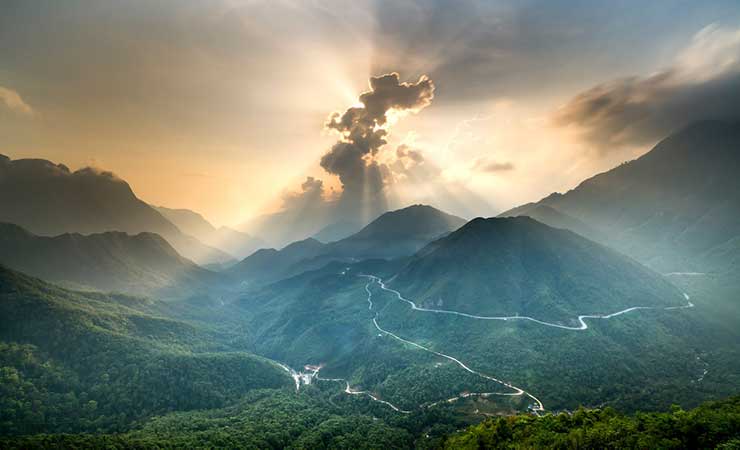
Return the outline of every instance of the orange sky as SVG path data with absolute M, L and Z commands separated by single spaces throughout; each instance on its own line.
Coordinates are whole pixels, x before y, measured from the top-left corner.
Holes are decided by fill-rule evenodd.
M 328 114 L 356 105 L 371 76 L 397 71 L 405 82 L 427 74 L 437 86 L 432 104 L 416 114 L 405 116 L 389 127 L 388 143 L 377 158 L 392 165 L 400 144 L 424 153 L 425 174 L 413 180 L 399 176 L 392 187 L 400 203 L 423 201 L 462 215 L 485 215 L 574 186 L 579 180 L 645 152 L 656 139 L 619 141 L 605 151 L 579 133 L 578 127 L 554 123 L 557 110 L 594 86 L 627 76 L 646 77 L 667 68 L 684 67 L 691 83 L 702 82 L 688 68 L 719 67 L 722 76 L 736 66 L 726 59 L 739 49 L 734 33 L 740 23 L 740 14 L 730 1 L 673 16 L 671 27 L 665 25 L 665 12 L 656 6 L 641 12 L 583 10 L 568 13 L 550 3 L 540 6 L 553 14 L 543 23 L 536 9 L 510 3 L 463 2 L 452 8 L 442 2 L 410 2 L 398 5 L 373 2 L 309 5 L 299 2 L 222 1 L 148 5 L 145 1 L 126 5 L 80 4 L 32 6 L 9 1 L 0 13 L 0 130 L 0 152 L 14 158 L 46 158 L 74 169 L 90 165 L 112 171 L 129 182 L 138 196 L 152 204 L 195 209 L 217 224 L 238 224 L 258 213 L 279 208 L 285 192 L 297 189 L 308 174 L 323 179 L 326 185 L 340 190 L 340 183 L 321 169 L 318 162 L 338 138 L 322 129 Z M 713 22 L 723 33 L 708 31 L 704 48 L 718 53 L 711 61 L 701 59 L 711 51 L 690 52 Z M 637 48 L 634 43 L 651 28 L 651 40 Z M 438 194 L 441 186 L 455 201 Z

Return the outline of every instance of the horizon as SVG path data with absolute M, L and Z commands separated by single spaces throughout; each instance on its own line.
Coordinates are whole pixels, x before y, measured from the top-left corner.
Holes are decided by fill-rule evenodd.
M 644 154 L 662 138 L 692 121 L 708 117 L 738 121 L 734 91 L 740 72 L 740 14 L 730 1 L 682 5 L 654 4 L 650 8 L 584 3 L 578 8 L 560 8 L 561 3 L 521 4 L 470 2 L 458 4 L 454 15 L 442 1 L 400 5 L 365 1 L 343 9 L 337 5 L 246 2 L 155 4 L 110 4 L 9 2 L 3 5 L 0 36 L 8 44 L 0 53 L 6 64 L 0 74 L 0 150 L 13 159 L 44 158 L 74 170 L 89 167 L 112 172 L 128 182 L 139 197 L 153 205 L 197 211 L 215 225 L 238 226 L 261 215 L 287 209 L 307 201 L 342 200 L 343 208 L 359 208 L 367 219 L 388 208 L 434 200 L 439 208 L 465 217 L 494 215 L 517 205 L 571 189 L 582 180 Z M 369 80 L 394 73 L 399 77 L 373 97 L 380 99 L 416 89 L 418 104 L 387 104 L 382 114 L 383 142 L 361 151 L 363 160 L 332 167 L 324 158 L 338 142 L 347 142 L 349 130 L 330 124 L 331 118 L 361 104 L 360 95 L 372 91 Z M 265 32 L 269 29 L 292 29 L 290 35 Z M 344 32 L 346 42 L 337 42 L 332 33 Z

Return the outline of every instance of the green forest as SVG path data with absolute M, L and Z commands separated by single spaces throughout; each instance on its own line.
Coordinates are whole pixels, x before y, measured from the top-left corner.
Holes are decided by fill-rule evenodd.
M 709 402 L 691 410 L 684 410 L 677 406 L 666 412 L 638 413 L 627 415 L 610 408 L 589 410 L 583 409 L 538 417 L 527 415 L 487 418 L 478 424 L 459 432 L 454 429 L 419 432 L 427 423 L 413 419 L 397 422 L 380 420 L 370 415 L 340 415 L 341 406 L 321 402 L 322 394 L 318 392 L 297 396 L 285 391 L 278 393 L 260 390 L 247 395 L 237 404 L 227 408 L 206 411 L 174 413 L 148 421 L 142 428 L 122 434 L 66 434 L 11 437 L 0 438 L 2 448 L 14 449 L 59 447 L 70 448 L 217 448 L 370 449 L 407 448 L 442 449 L 512 449 L 541 448 L 564 449 L 575 448 L 588 449 L 621 448 L 703 449 L 708 448 L 735 449 L 740 446 L 740 396 L 723 401 Z
M 574 412 L 541 417 L 519 416 L 492 418 L 446 439 L 443 445 L 444 449 L 488 449 L 559 448 L 628 449 L 704 449 L 711 448 L 734 449 L 740 448 L 740 397 L 734 397 L 724 401 L 708 402 L 688 412 L 675 405 L 670 412 L 652 413 L 621 414 L 610 408 L 595 410 L 580 409 Z

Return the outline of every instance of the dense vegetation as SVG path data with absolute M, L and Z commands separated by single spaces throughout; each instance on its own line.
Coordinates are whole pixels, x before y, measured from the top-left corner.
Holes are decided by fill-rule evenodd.
M 81 434 L 43 435 L 0 438 L 2 448 L 94 447 L 119 448 L 333 448 L 351 449 L 426 448 L 474 449 L 497 448 L 737 448 L 740 443 L 740 398 L 736 397 L 720 402 L 710 402 L 688 412 L 675 406 L 670 412 L 623 414 L 610 408 L 590 410 L 580 409 L 574 412 L 537 417 L 528 415 L 489 418 L 461 432 L 455 432 L 455 426 L 461 425 L 452 416 L 446 415 L 379 418 L 351 412 L 353 402 L 358 400 L 328 393 L 326 389 L 311 387 L 309 392 L 298 394 L 285 390 L 259 390 L 250 392 L 239 402 L 226 408 L 203 411 L 173 413 L 150 420 L 140 428 L 126 433 L 112 434 Z
M 155 233 L 141 233 L 133 236 L 122 232 L 108 232 L 89 235 L 65 234 L 53 237 L 37 236 L 13 224 L 0 223 L 0 263 L 15 270 L 50 281 L 78 288 L 122 292 L 132 295 L 156 294 L 162 296 L 190 295 L 194 292 L 210 290 L 221 279 L 218 274 L 206 270 L 179 255 L 165 239 Z
M 519 416 L 491 418 L 463 432 L 450 437 L 444 442 L 444 448 L 454 449 L 521 448 L 591 448 L 598 449 L 611 448 L 692 449 L 715 448 L 735 449 L 740 448 L 740 397 L 734 397 L 725 401 L 707 403 L 689 412 L 675 406 L 671 412 L 653 413 L 638 413 L 634 415 L 623 415 L 610 408 L 595 410 L 580 409 L 571 414 L 548 415 L 544 417 Z
M 334 265 L 245 294 L 235 306 L 225 305 L 200 297 L 169 303 L 123 296 L 70 292 L 8 270 L 0 270 L 0 390 L 0 435 L 95 432 L 91 435 L 41 435 L 3 442 L 4 446 L 66 446 L 171 447 L 217 446 L 335 448 L 438 446 L 444 437 L 489 415 L 513 414 L 526 408 L 527 400 L 519 397 L 472 398 L 427 409 L 425 405 L 466 392 L 499 392 L 503 387 L 466 372 L 449 361 L 378 334 L 371 320 L 377 310 L 380 324 L 407 338 L 456 356 L 477 369 L 500 377 L 537 394 L 550 411 L 606 403 L 620 411 L 661 410 L 675 401 L 688 408 L 703 399 L 729 396 L 737 384 L 737 351 L 726 345 L 734 329 L 727 313 L 722 326 L 717 311 L 706 307 L 666 314 L 639 314 L 593 325 L 587 332 L 566 333 L 533 324 L 497 324 L 412 312 L 409 307 L 372 285 L 374 309 L 370 312 L 363 287 L 368 280 L 355 276 L 360 272 L 396 271 L 380 261 L 368 261 L 342 275 L 345 266 Z M 325 363 L 322 376 L 347 378 L 354 388 L 369 391 L 413 413 L 400 414 L 366 396 L 346 396 L 341 383 L 323 381 L 296 392 L 289 377 L 273 364 L 244 350 L 282 361 L 296 368 L 308 363 Z M 718 290 L 685 285 L 700 303 Z M 693 330 L 691 340 L 681 336 L 680 330 Z M 698 382 L 706 366 L 711 371 Z M 732 311 L 729 302 L 721 311 Z
M 24 434 L 37 432 L 88 431 L 104 430 L 117 431 L 128 429 L 136 420 L 171 411 L 221 407 L 254 388 L 290 386 L 292 382 L 279 367 L 259 357 L 232 349 L 220 342 L 208 331 L 189 323 L 145 314 L 123 305 L 122 301 L 136 303 L 135 299 L 70 292 L 0 267 L 0 365 L 0 434 Z
M 552 228 L 527 217 L 474 219 L 446 237 L 430 244 L 411 259 L 389 284 L 428 308 L 449 309 L 481 315 L 523 315 L 567 325 L 578 325 L 574 318 L 580 314 L 604 314 L 635 306 L 657 306 L 685 304 L 685 300 L 679 291 L 662 277 L 623 255 L 569 231 Z
M 255 352 L 300 368 L 304 364 L 324 364 L 322 376 L 347 378 L 356 388 L 369 389 L 402 408 L 411 409 L 468 391 L 499 392 L 506 389 L 466 372 L 450 361 L 401 343 L 375 329 L 371 318 L 378 312 L 378 322 L 385 328 L 405 338 L 461 359 L 473 368 L 508 381 L 531 392 L 544 402 L 548 410 L 574 409 L 581 405 L 594 407 L 604 404 L 624 410 L 662 410 L 674 403 L 690 408 L 707 399 L 718 399 L 737 393 L 739 360 L 736 334 L 728 326 L 737 320 L 723 309 L 725 326 L 720 328 L 708 318 L 717 316 L 717 311 L 709 308 L 713 298 L 704 293 L 693 298 L 699 307 L 683 310 L 638 312 L 610 320 L 592 321 L 586 331 L 565 331 L 529 322 L 483 321 L 414 311 L 393 296 L 372 285 L 374 311 L 369 311 L 364 286 L 368 280 L 356 276 L 359 271 L 354 269 L 341 276 L 344 267 L 335 266 L 276 284 L 241 299 L 242 314 L 251 332 Z M 494 410 L 523 409 L 528 405 L 500 405 L 500 399 L 490 398 Z M 374 264 L 365 264 L 361 271 L 378 271 Z

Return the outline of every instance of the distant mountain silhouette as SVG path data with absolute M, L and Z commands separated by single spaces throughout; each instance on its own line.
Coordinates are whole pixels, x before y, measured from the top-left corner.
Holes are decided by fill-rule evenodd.
M 197 238 L 200 240 L 216 232 L 216 228 L 200 214 L 194 211 L 187 209 L 177 209 L 160 206 L 151 206 L 168 220 L 179 228 L 182 232 Z
M 432 244 L 413 257 L 388 284 L 428 308 L 455 310 L 480 315 L 525 315 L 547 320 L 573 320 L 580 314 L 602 314 L 615 312 L 633 306 L 656 306 L 675 305 L 686 303 L 680 292 L 662 277 L 629 258 L 567 230 L 555 229 L 527 217 L 508 218 L 474 219 L 458 230 Z
M 610 245 L 661 271 L 706 270 L 724 271 L 732 261 L 737 261 L 740 254 L 740 133 L 740 124 L 714 121 L 703 121 L 691 125 L 669 136 L 640 158 L 588 179 L 574 189 L 563 194 L 555 193 L 535 203 L 524 205 L 506 212 L 499 216 L 529 215 L 553 226 L 567 228 Z M 559 212 L 560 218 L 546 217 L 541 213 L 543 207 Z
M 238 231 L 244 232 L 264 239 L 269 245 L 280 248 L 292 242 L 302 240 L 321 232 L 326 227 L 335 223 L 333 204 L 328 203 L 308 206 L 304 208 L 295 208 L 258 216 L 236 227 Z
M 445 213 L 430 206 L 422 205 L 415 205 L 395 211 L 387 212 L 353 235 L 335 242 L 324 244 L 314 239 L 308 239 L 296 242 L 279 251 L 274 249 L 262 249 L 231 268 L 228 272 L 240 280 L 263 282 L 272 281 L 305 271 L 318 268 L 332 261 L 345 261 L 350 262 L 371 258 L 393 258 L 411 255 L 431 241 L 456 229 L 465 223 L 464 219 Z
M 271 248 L 259 250 L 227 270 L 226 272 L 241 281 L 254 282 L 259 284 L 276 280 L 289 274 L 286 272 L 294 265 L 302 261 L 314 258 L 322 253 L 325 245 L 314 239 L 311 238 L 295 242 L 279 250 Z
M 118 231 L 134 234 L 144 232 L 157 233 L 163 237 L 184 256 L 199 263 L 227 262 L 233 259 L 223 252 L 202 243 L 195 238 L 184 233 L 149 205 L 137 198 L 127 183 L 109 172 L 103 172 L 88 168 L 72 172 L 66 166 L 41 159 L 26 159 L 12 160 L 0 154 L 0 222 L 14 223 L 35 234 L 47 236 L 53 236 L 65 233 L 91 234 L 109 231 Z
M 13 224 L 0 223 L 0 263 L 19 271 L 53 282 L 62 282 L 69 286 L 80 288 L 92 288 L 97 290 L 124 292 L 133 294 L 174 293 L 186 288 L 190 292 L 205 289 L 209 282 L 215 282 L 218 275 L 201 268 L 191 261 L 179 255 L 165 239 L 155 233 L 142 233 L 131 235 L 121 232 L 109 232 L 86 235 L 68 233 L 53 237 L 36 236 Z
M 205 243 L 239 259 L 249 256 L 257 250 L 268 246 L 263 240 L 225 226 L 217 228 L 198 213 L 187 209 L 174 209 L 163 207 L 153 207 L 186 234 L 193 236 Z

